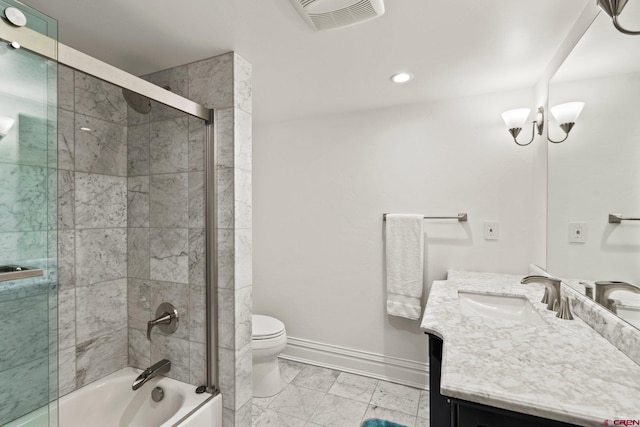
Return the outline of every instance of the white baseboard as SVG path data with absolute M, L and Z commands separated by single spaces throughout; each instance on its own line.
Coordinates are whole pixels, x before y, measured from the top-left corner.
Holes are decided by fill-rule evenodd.
M 288 337 L 287 345 L 280 357 L 291 360 L 339 370 L 418 388 L 428 390 L 428 380 L 429 368 L 428 363 L 414 361 L 358 350 L 292 337 Z

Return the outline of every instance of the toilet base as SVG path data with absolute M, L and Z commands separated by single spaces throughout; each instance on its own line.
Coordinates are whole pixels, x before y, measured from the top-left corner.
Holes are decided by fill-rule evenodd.
M 258 363 L 254 361 L 252 377 L 253 387 L 253 396 L 261 398 L 273 396 L 281 391 L 280 371 L 277 357 L 273 357 L 273 360 L 269 361 L 263 361 Z

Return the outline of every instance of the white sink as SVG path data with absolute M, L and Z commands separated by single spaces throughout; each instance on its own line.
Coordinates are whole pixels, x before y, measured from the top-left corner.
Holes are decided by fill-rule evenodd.
M 616 305 L 617 315 L 621 318 L 637 328 L 640 328 L 640 307 L 627 305 Z
M 543 325 L 545 323 L 540 316 L 537 311 L 525 296 L 493 294 L 458 290 L 458 297 L 462 313 L 471 316 L 479 316 L 490 319 L 497 320 L 504 320 Z

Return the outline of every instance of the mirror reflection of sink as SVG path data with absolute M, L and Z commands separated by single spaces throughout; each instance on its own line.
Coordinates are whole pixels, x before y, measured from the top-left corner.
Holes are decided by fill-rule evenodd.
M 640 329 L 640 307 L 636 306 L 626 305 L 617 305 L 615 306 L 618 316 L 632 325 Z
M 479 316 L 495 320 L 502 320 L 515 321 L 532 324 L 544 325 L 545 323 L 540 316 L 537 311 L 525 296 L 511 295 L 505 295 L 458 290 L 458 297 L 462 313 L 471 316 Z

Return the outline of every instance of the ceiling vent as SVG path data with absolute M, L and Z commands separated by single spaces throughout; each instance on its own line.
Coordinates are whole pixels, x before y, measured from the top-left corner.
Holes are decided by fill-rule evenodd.
M 384 14 L 384 0 L 291 0 L 291 2 L 306 22 L 316 31 L 321 31 L 335 29 L 349 26 L 375 18 Z

